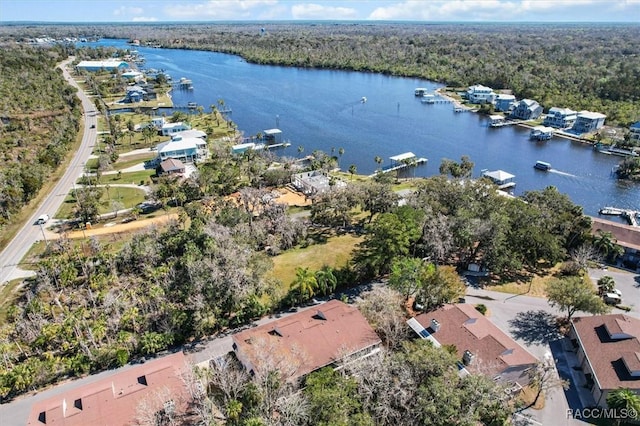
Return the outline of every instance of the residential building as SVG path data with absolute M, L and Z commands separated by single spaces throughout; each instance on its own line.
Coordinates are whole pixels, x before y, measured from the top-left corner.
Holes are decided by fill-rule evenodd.
M 640 143 L 640 121 L 638 121 L 630 126 L 629 131 L 630 129 L 630 140 L 635 142 L 636 143 Z
M 132 86 L 128 86 L 126 89 L 124 103 L 136 103 L 146 99 L 147 92 L 143 88 L 137 85 Z
M 106 59 L 108 60 L 94 61 L 81 61 L 76 65 L 76 69 L 85 71 L 94 72 L 104 70 L 112 72 L 119 70 L 123 70 L 129 67 L 129 65 L 127 62 L 117 59 Z
M 168 158 L 160 163 L 158 167 L 158 174 L 161 175 L 184 174 L 185 170 L 185 166 L 180 160 L 172 158 Z
M 34 402 L 27 422 L 27 426 L 40 426 L 47 425 L 70 426 L 103 425 L 118 426 L 130 425 L 135 422 L 142 404 L 150 411 L 148 415 L 153 419 L 162 419 L 171 412 L 184 414 L 189 408 L 189 392 L 183 378 L 183 374 L 188 368 L 183 352 L 178 352 L 122 371 L 90 384 L 68 390 L 50 398 Z
M 357 308 L 334 299 L 330 301 L 272 322 L 237 333 L 232 336 L 234 352 L 246 370 L 252 375 L 262 374 L 279 365 L 287 369 L 287 380 L 299 380 L 311 372 L 327 366 L 335 366 L 337 362 L 347 357 L 364 357 L 379 351 L 381 340 Z
M 506 94 L 498 94 L 495 98 L 495 110 L 503 112 L 510 112 L 514 108 L 516 103 L 516 99 L 514 95 Z
M 585 375 L 596 404 L 601 407 L 606 407 L 606 399 L 609 392 L 621 388 L 628 388 L 640 396 L 640 320 L 623 314 L 605 315 L 573 318 L 571 325 L 570 337 L 576 352 L 580 366 Z
M 485 86 L 479 85 L 470 86 L 466 93 L 466 96 L 470 103 L 479 104 L 489 103 L 493 103 L 495 99 L 496 95 L 492 89 Z
M 151 121 L 151 123 L 156 129 L 161 130 L 162 128 L 166 123 L 165 117 L 161 116 L 159 117 L 153 117 Z
M 158 154 L 158 161 L 161 162 L 170 158 L 179 160 L 186 163 L 194 162 L 206 158 L 208 154 L 206 141 L 200 138 L 184 138 L 180 136 L 175 136 L 170 140 L 162 143 L 157 146 Z
M 633 226 L 602 219 L 595 217 L 591 217 L 592 229 L 592 234 L 598 235 L 599 231 L 611 233 L 619 246 L 623 247 L 624 252 L 620 259 L 623 266 L 629 269 L 640 272 L 640 227 Z
M 170 136 L 176 133 L 192 129 L 190 125 L 184 122 L 177 122 L 175 123 L 167 123 L 163 124 L 160 131 L 163 136 Z
M 511 116 L 517 119 L 526 120 L 534 120 L 538 118 L 542 113 L 543 109 L 537 101 L 529 99 L 524 99 L 517 103 L 511 114 Z
M 530 380 L 528 371 L 537 365 L 537 359 L 510 337 L 479 312 L 470 304 L 449 304 L 431 312 L 421 314 L 409 321 L 413 323 L 412 328 L 418 332 L 422 338 L 431 339 L 437 342 L 436 346 L 443 345 L 450 345 L 454 347 L 460 360 L 460 367 L 477 374 L 482 374 L 492 378 L 496 381 L 519 388 L 528 384 Z M 423 327 L 420 331 L 416 330 L 416 322 Z
M 587 111 L 581 111 L 577 113 L 577 117 L 573 127 L 573 129 L 575 132 L 580 134 L 593 132 L 601 128 L 604 124 L 605 119 L 606 115 L 600 113 Z
M 335 180 L 331 182 L 329 177 L 324 171 L 317 170 L 293 174 L 291 177 L 291 184 L 300 192 L 301 192 L 307 196 L 312 196 L 325 193 L 334 188 L 342 188 L 347 185 L 341 180 Z
M 205 140 L 207 139 L 207 135 L 206 132 L 199 130 L 195 129 L 191 129 L 189 130 L 181 131 L 176 133 L 171 137 L 174 137 L 179 136 L 185 138 L 199 138 Z
M 130 70 L 121 74 L 122 77 L 136 82 L 140 81 L 144 79 L 144 74 L 138 71 Z
M 572 110 L 568 108 L 551 107 L 548 112 L 544 119 L 544 125 L 556 128 L 563 129 L 569 128 L 573 126 L 577 118 L 577 112 Z

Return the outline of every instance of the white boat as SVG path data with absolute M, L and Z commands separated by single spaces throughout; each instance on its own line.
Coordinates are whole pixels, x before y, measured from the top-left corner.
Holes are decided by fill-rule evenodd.
M 421 99 L 422 104 L 423 103 L 430 104 L 434 104 L 435 102 L 435 95 L 431 94 L 424 94 Z
M 551 166 L 550 163 L 542 161 L 537 161 L 534 166 L 534 168 L 543 171 L 547 171 L 551 170 Z
M 366 97 L 362 97 L 361 99 L 361 103 L 365 103 L 367 102 L 367 98 Z
M 416 97 L 420 97 L 424 96 L 424 95 L 427 91 L 427 89 L 425 88 L 419 87 L 414 90 L 414 94 Z
M 613 207 L 605 207 L 599 210 L 599 215 L 606 215 L 619 216 L 623 214 L 624 210 Z

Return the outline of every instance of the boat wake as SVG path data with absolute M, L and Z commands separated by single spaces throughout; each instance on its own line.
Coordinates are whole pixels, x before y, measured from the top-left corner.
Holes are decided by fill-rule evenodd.
M 552 169 L 548 171 L 551 173 L 553 173 L 565 176 L 572 177 L 577 177 L 576 175 L 560 171 Z

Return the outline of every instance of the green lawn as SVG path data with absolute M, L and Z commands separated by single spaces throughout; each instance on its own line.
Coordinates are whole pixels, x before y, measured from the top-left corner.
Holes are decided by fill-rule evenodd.
M 145 192 L 141 189 L 125 187 L 117 187 L 113 186 L 107 192 L 106 188 L 102 196 L 99 211 L 100 214 L 112 212 L 110 200 L 119 200 L 124 206 L 124 208 L 131 208 L 145 200 Z M 76 203 L 76 200 L 71 193 L 66 197 L 65 201 L 54 217 L 57 218 L 63 219 L 72 217 L 74 208 Z
M 122 170 L 136 165 L 155 158 L 157 155 L 157 151 L 149 151 L 149 153 L 142 154 L 138 154 L 133 156 L 120 157 L 113 165 L 113 170 Z
M 326 265 L 336 268 L 340 268 L 346 265 L 351 256 L 355 247 L 363 238 L 348 234 L 329 238 L 325 243 L 314 244 L 304 248 L 292 249 L 273 258 L 274 266 L 271 275 L 280 280 L 283 284 L 284 290 L 288 291 L 290 284 L 295 278 L 295 274 L 296 267 L 308 268 L 313 271 L 315 271 Z

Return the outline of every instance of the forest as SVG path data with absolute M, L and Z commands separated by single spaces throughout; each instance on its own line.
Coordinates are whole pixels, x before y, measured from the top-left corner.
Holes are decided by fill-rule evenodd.
M 188 24 L 36 26 L 0 28 L 0 38 L 33 37 L 46 33 L 55 36 L 86 36 L 136 39 L 165 47 L 209 50 L 239 55 L 253 63 L 352 70 L 422 78 L 443 83 L 453 87 L 464 87 L 474 84 L 481 84 L 497 89 L 511 90 L 518 98 L 535 98 L 546 110 L 554 106 L 579 110 L 583 109 L 605 113 L 608 122 L 626 127 L 639 119 L 638 104 L 640 97 L 640 26 L 628 24 L 546 24 L 524 23 L 515 24 L 353 23 L 327 23 L 299 24 L 270 22 L 266 23 L 213 24 Z
M 37 195 L 42 186 L 61 163 L 76 140 L 81 112 L 78 99 L 75 94 L 75 89 L 68 86 L 56 64 L 67 57 L 72 50 L 59 46 L 48 49 L 35 49 L 30 46 L 4 46 L 0 61 L 0 117 L 2 121 L 0 128 L 0 230 L 27 203 Z

